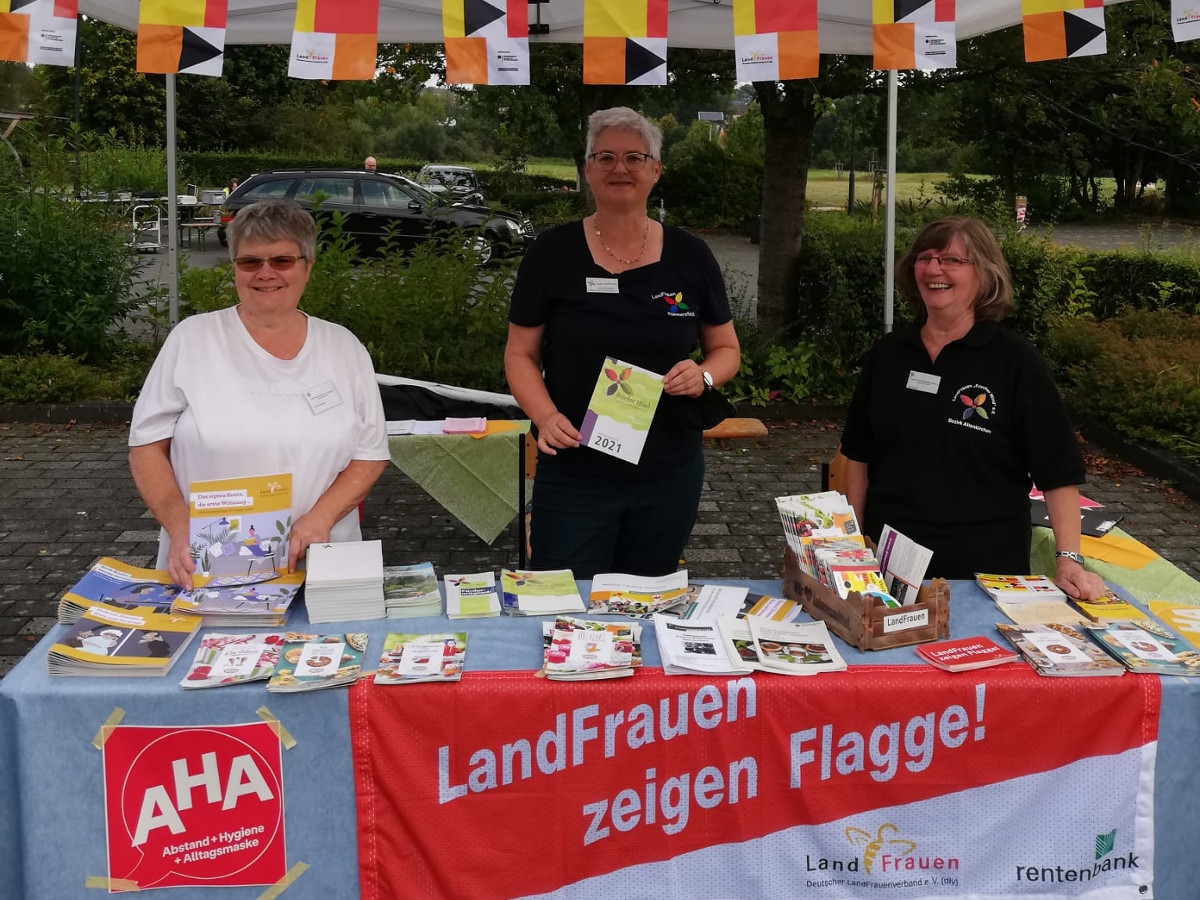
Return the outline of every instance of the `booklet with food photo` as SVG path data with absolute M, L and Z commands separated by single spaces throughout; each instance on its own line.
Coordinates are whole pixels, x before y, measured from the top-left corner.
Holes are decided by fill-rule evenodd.
M 374 683 L 382 685 L 397 685 L 441 681 L 458 681 L 462 678 L 468 635 L 464 632 L 423 634 L 391 633 L 386 635 L 378 669 L 374 677 Z
M 767 671 L 792 675 L 808 675 L 845 670 L 847 666 L 836 647 L 824 621 L 797 623 L 778 623 L 753 616 L 746 618 L 761 666 Z
M 47 665 L 48 675 L 94 675 L 149 676 L 165 675 L 198 631 L 202 620 L 195 616 L 129 610 L 93 603 L 48 651 Z
M 580 429 L 581 444 L 636 465 L 639 460 L 663 390 L 663 376 L 608 356 L 602 366 Z
M 284 641 L 284 633 L 207 633 L 202 638 L 190 668 L 180 683 L 184 689 L 218 687 L 270 678 L 278 661 Z
M 172 608 L 176 613 L 202 616 L 206 627 L 240 626 L 255 627 L 273 627 L 285 624 L 291 606 L 303 585 L 305 573 L 301 571 L 282 575 L 275 579 L 254 584 L 226 586 L 209 585 L 181 593 L 176 599 Z
M 572 572 L 568 569 L 550 570 L 519 570 L 501 569 L 501 604 L 504 612 L 515 616 L 584 613 L 585 607 Z
M 1125 666 L 1105 653 L 1097 644 L 1087 638 L 1082 631 L 1070 625 L 1060 623 L 1029 625 L 999 623 L 995 626 L 1000 633 L 1040 675 L 1063 677 L 1117 676 L 1125 674 Z
M 174 600 L 181 590 L 180 586 L 174 584 L 166 571 L 140 568 L 110 557 L 103 557 L 93 563 L 86 573 L 59 599 L 58 620 L 61 624 L 72 624 L 93 604 L 102 604 L 131 611 L 165 613 L 169 612 Z
M 558 616 L 554 621 L 543 622 L 543 643 L 544 657 L 542 673 L 550 680 L 591 680 L 631 676 L 642 660 L 640 646 L 641 624 L 634 622 L 608 622 L 576 619 L 568 616 Z
M 749 669 L 742 661 L 731 653 L 718 625 L 719 620 L 682 620 L 675 617 L 654 614 L 653 620 L 657 642 L 664 673 L 668 675 L 733 675 L 745 673 Z
M 1200 676 L 1200 654 L 1174 630 L 1164 624 L 1147 618 L 1143 620 L 1110 622 L 1106 624 L 1087 626 L 1084 631 L 1102 648 L 1132 672 L 1165 675 Z
M 287 472 L 273 475 L 193 482 L 188 486 L 190 552 L 197 568 L 193 575 L 193 588 L 213 584 L 220 586 L 254 583 L 273 579 L 286 573 L 291 524 L 292 478 Z
M 267 690 L 273 692 L 298 692 L 351 684 L 361 675 L 363 657 L 368 641 L 367 633 L 322 634 L 290 632 L 285 635 L 281 659 L 267 685 Z
M 681 570 L 669 575 L 658 577 L 638 576 L 623 574 L 598 574 L 592 579 L 589 599 L 589 612 L 596 614 L 619 614 L 643 618 L 649 615 L 686 602 L 688 594 L 688 570 Z
M 1020 659 L 1020 654 L 997 644 L 983 635 L 965 638 L 918 645 L 914 650 L 922 660 L 938 668 L 951 672 L 967 671 L 1012 662 Z

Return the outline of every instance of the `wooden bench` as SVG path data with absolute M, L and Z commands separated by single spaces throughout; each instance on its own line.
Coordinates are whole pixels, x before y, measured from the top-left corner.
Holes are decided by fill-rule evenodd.
M 703 437 L 720 441 L 723 447 L 728 446 L 728 441 L 735 439 L 759 439 L 768 437 L 769 433 L 767 428 L 761 420 L 754 418 L 731 417 L 726 419 L 713 428 L 708 429 L 703 432 Z

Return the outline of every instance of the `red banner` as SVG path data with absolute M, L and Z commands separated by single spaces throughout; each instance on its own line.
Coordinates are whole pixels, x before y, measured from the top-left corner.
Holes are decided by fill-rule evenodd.
M 267 722 L 238 725 L 182 728 L 121 726 L 113 729 L 103 748 L 109 875 L 115 891 L 178 886 L 233 886 L 274 884 L 286 874 L 281 751 L 278 737 Z
M 1020 663 L 954 675 L 912 666 L 871 666 L 809 679 L 666 677 L 656 668 L 610 682 L 553 684 L 525 672 L 468 673 L 459 684 L 380 687 L 362 681 L 352 689 L 350 708 L 358 802 L 362 898 L 500 900 L 549 892 L 575 882 L 718 845 L 730 844 L 1062 769 L 1096 757 L 1121 759 L 1137 792 L 1137 760 L 1148 755 L 1151 772 L 1159 709 L 1159 679 L 1130 676 L 1115 679 L 1043 678 Z M 870 845 L 849 871 L 887 867 Z M 865 827 L 844 829 L 850 844 L 892 833 Z M 1134 827 L 1122 820 L 1113 846 L 1133 838 Z M 986 878 L 1029 878 L 986 871 Z M 1129 869 L 1141 863 L 1131 850 Z

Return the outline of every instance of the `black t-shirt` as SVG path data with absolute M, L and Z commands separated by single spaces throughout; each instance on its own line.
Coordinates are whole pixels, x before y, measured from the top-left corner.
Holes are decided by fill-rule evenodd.
M 558 410 L 579 429 L 605 357 L 610 356 L 663 375 L 698 346 L 701 322 L 720 326 L 732 318 L 719 266 L 705 243 L 675 227 L 665 226 L 661 260 L 614 275 L 594 262 L 580 221 L 545 231 L 526 252 L 514 288 L 509 319 L 515 326 L 544 327 L 542 362 L 547 389 Z M 700 451 L 701 432 L 665 425 L 656 415 L 637 466 L 582 446 L 550 457 L 541 454 L 537 463 L 572 471 L 605 473 L 618 477 L 646 477 L 689 458 Z
M 934 566 L 957 577 L 971 577 L 969 571 L 1028 572 L 1029 492 L 1032 478 L 1042 490 L 1083 483 L 1085 475 L 1081 451 L 1052 376 L 1034 347 L 999 322 L 979 322 L 962 338 L 946 345 L 932 364 L 915 326 L 882 337 L 866 358 L 842 435 L 842 453 L 869 466 L 865 530 L 875 538 L 886 523 L 935 550 Z

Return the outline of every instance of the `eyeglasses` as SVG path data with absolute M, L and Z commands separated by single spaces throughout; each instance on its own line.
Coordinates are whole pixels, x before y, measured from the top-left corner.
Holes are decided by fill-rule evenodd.
M 267 258 L 251 256 L 239 256 L 232 261 L 240 271 L 248 273 L 258 272 L 264 264 L 269 265 L 274 271 L 287 271 L 293 268 L 298 261 L 305 260 L 304 256 L 288 255 L 280 255 Z
M 929 266 L 932 262 L 937 261 L 942 268 L 953 268 L 974 263 L 972 259 L 951 255 L 943 255 L 923 253 L 917 256 L 915 260 L 915 264 Z
M 591 153 L 588 158 L 594 162 L 599 169 L 607 171 L 613 169 L 618 159 L 622 161 L 626 170 L 630 172 L 640 171 L 645 165 L 647 161 L 654 158 L 650 154 L 634 151 L 618 154 L 608 151 Z

